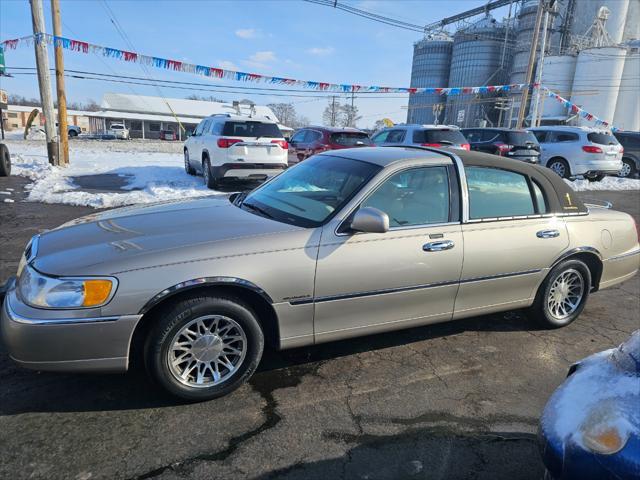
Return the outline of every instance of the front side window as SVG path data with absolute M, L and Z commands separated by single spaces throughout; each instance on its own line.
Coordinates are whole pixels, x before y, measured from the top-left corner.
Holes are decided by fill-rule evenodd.
M 481 141 L 481 132 L 477 130 L 464 130 L 463 133 L 467 140 L 472 143 L 476 143 Z
M 444 223 L 449 222 L 449 185 L 447 168 L 443 166 L 416 168 L 397 173 L 388 179 L 373 192 L 363 203 L 360 207 L 374 207 L 386 213 L 389 217 L 389 227 L 403 227 Z
M 373 143 L 377 145 L 378 145 L 386 142 L 389 134 L 391 130 L 387 130 L 379 133 L 375 135 L 372 139 Z
M 244 209 L 285 223 L 303 227 L 317 227 L 326 222 L 346 204 L 372 177 L 380 171 L 380 166 L 366 162 L 324 155 L 309 158 L 286 171 L 249 194 L 239 206 Z
M 291 142 L 294 143 L 299 143 L 303 142 L 306 132 L 306 130 L 301 130 L 297 132 L 296 132 L 291 139 Z
M 401 130 L 391 130 L 388 135 L 386 141 L 388 143 L 401 143 L 404 141 L 405 135 L 405 131 Z
M 524 175 L 505 170 L 482 167 L 465 167 L 469 196 L 470 219 L 476 219 L 530 215 L 535 214 L 535 210 L 532 197 L 527 180 Z

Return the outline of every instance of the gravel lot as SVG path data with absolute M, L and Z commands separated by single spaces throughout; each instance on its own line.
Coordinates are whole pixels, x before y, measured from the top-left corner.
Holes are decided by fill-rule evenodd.
M 562 330 L 540 331 L 519 311 L 288 351 L 267 353 L 258 372 L 247 385 L 226 398 L 199 404 L 179 405 L 138 373 L 104 376 L 39 373 L 16 368 L 0 346 L 0 478 L 92 479 L 261 478 L 306 479 L 360 478 L 499 479 L 540 479 L 543 472 L 535 437 L 539 415 L 551 392 L 562 382 L 570 363 L 621 342 L 640 325 L 640 276 L 623 285 L 593 295 L 579 320 Z M 14 188 L 16 203 L 0 203 L 0 282 L 14 272 L 23 247 L 32 234 L 95 210 L 88 208 L 20 202 L 25 178 L 0 178 L 0 190 Z M 614 207 L 640 217 L 640 192 L 589 192 L 587 197 L 613 201 Z

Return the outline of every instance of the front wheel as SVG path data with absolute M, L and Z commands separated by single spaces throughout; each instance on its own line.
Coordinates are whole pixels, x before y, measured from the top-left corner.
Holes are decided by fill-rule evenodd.
M 605 177 L 605 175 L 603 174 L 600 174 L 589 177 L 586 177 L 589 182 L 598 182 L 602 181 Z
M 558 158 L 554 158 L 548 162 L 547 167 L 552 170 L 561 177 L 566 179 L 570 178 L 571 174 L 569 166 L 567 162 L 563 159 Z
M 621 170 L 619 171 L 618 176 L 622 178 L 634 178 L 637 172 L 637 169 L 634 161 L 627 158 L 623 158 L 623 165 Z
M 189 153 L 187 149 L 185 149 L 184 152 L 184 158 L 185 170 L 188 175 L 195 175 L 195 170 L 191 165 L 189 158 Z
M 533 305 L 530 309 L 530 314 L 543 326 L 547 328 L 557 328 L 565 326 L 573 322 L 583 310 L 590 292 L 591 280 L 591 274 L 587 265 L 579 260 L 565 260 L 552 269 L 540 287 Z
M 194 295 L 175 304 L 162 313 L 146 342 L 146 366 L 150 374 L 170 393 L 183 399 L 198 401 L 212 399 L 228 394 L 247 381 L 255 371 L 261 358 L 264 346 L 264 337 L 256 316 L 252 309 L 241 300 L 233 297 L 208 295 Z
M 5 144 L 0 144 L 0 177 L 5 176 L 9 176 L 11 172 L 11 164 L 10 155 L 8 149 Z
M 203 162 L 203 174 L 204 184 L 210 189 L 217 189 L 219 185 L 218 179 L 213 176 L 211 172 L 211 167 L 209 158 L 205 158 Z

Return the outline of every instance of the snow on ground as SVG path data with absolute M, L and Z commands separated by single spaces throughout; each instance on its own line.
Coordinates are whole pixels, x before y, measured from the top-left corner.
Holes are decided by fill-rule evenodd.
M 611 176 L 607 176 L 601 182 L 590 182 L 585 179 L 575 180 L 573 181 L 565 180 L 568 185 L 575 191 L 605 191 L 640 190 L 640 179 L 628 179 Z
M 49 166 L 47 159 L 45 142 L 38 141 L 10 140 L 6 142 L 10 152 L 12 163 L 12 174 L 27 177 L 34 182 L 26 187 L 29 191 L 27 200 L 48 203 L 60 203 L 105 208 L 200 196 L 222 194 L 204 187 L 202 178 L 186 175 L 181 150 L 183 144 L 176 142 L 109 141 L 79 140 L 70 142 L 70 166 L 66 168 Z M 97 174 L 113 174 L 127 177 L 129 181 L 124 192 L 104 192 L 80 191 L 70 177 Z

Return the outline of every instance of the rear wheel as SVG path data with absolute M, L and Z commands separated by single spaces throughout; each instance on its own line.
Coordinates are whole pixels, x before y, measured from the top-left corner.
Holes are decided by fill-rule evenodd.
M 562 262 L 552 269 L 540 287 L 533 305 L 530 309 L 530 314 L 543 326 L 547 328 L 557 328 L 565 326 L 573 322 L 580 314 L 584 308 L 589 294 L 591 283 L 591 273 L 586 264 L 579 260 L 571 259 Z
M 603 174 L 597 174 L 599 175 L 589 176 L 591 177 L 586 177 L 589 182 L 598 182 L 602 181 L 605 177 L 605 175 Z
M 4 144 L 0 144 L 0 177 L 5 176 L 9 176 L 11 172 L 11 164 L 10 155 L 7 146 Z
M 191 166 L 189 158 L 189 153 L 187 149 L 185 147 L 184 152 L 184 156 L 185 170 L 187 174 L 191 175 L 195 175 L 195 169 Z
M 211 167 L 209 158 L 205 157 L 203 161 L 203 174 L 204 184 L 210 189 L 217 189 L 219 185 L 218 179 L 213 176 L 211 172 Z
M 565 159 L 558 158 L 553 158 L 547 163 L 547 167 L 554 171 L 558 175 L 563 178 L 570 178 L 571 174 L 569 166 Z
M 75 130 L 70 130 L 68 133 L 68 137 L 77 137 L 78 135 L 77 131 Z
M 634 161 L 627 158 L 623 158 L 623 165 L 621 170 L 619 171 L 618 176 L 624 178 L 634 178 L 637 173 L 637 169 Z
M 171 394 L 189 400 L 206 400 L 226 395 L 240 386 L 254 373 L 261 358 L 264 346 L 264 336 L 254 312 L 238 298 L 212 295 L 195 295 L 174 304 L 162 313 L 147 339 L 145 347 L 147 371 Z

